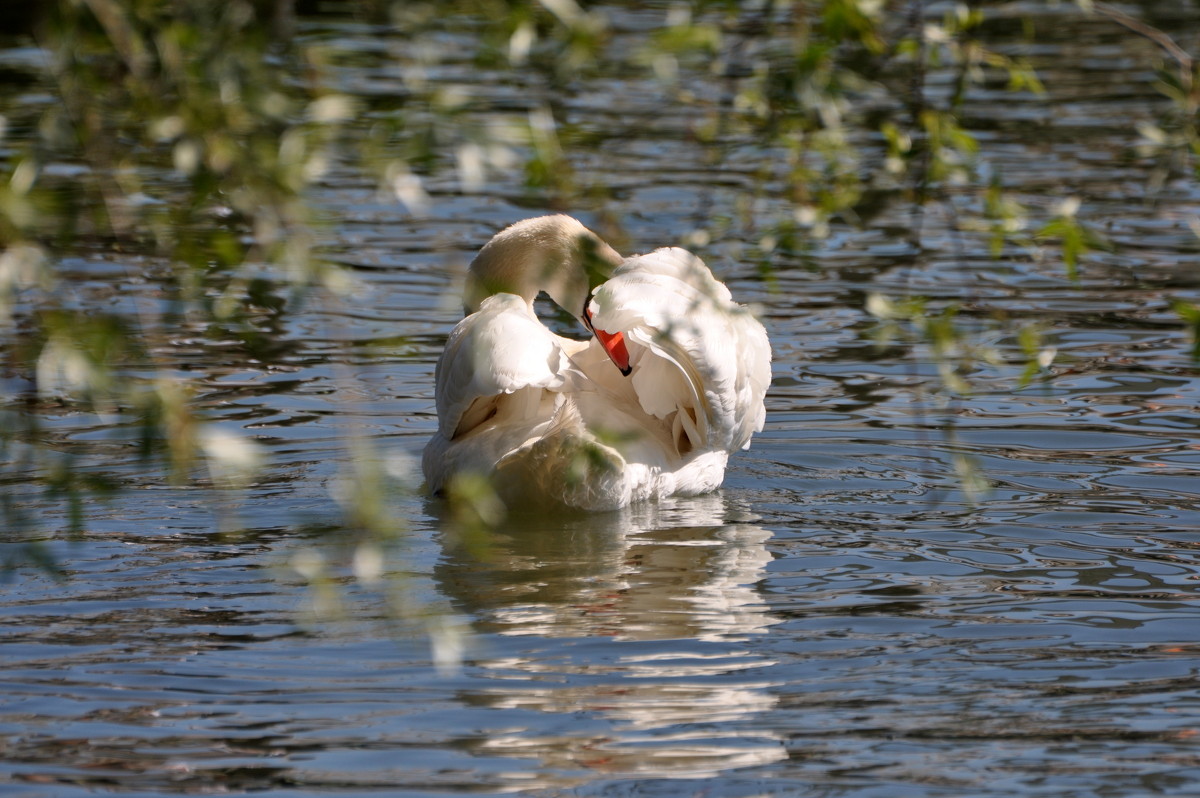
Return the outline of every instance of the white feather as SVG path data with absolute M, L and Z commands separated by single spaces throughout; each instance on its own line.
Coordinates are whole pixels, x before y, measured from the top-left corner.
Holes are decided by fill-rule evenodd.
M 729 453 L 748 446 L 752 434 L 762 429 L 765 416 L 763 401 L 770 379 L 770 348 L 764 328 L 747 309 L 733 302 L 728 290 L 696 256 L 673 247 L 625 260 L 596 291 L 587 305 L 595 328 L 623 335 L 632 371 L 623 377 L 595 338 L 583 343 L 554 335 L 535 317 L 531 297 L 504 293 L 487 298 L 452 331 L 437 368 L 436 400 L 440 426 L 424 452 L 423 465 L 429 489 L 440 492 L 458 474 L 474 471 L 488 476 L 506 502 L 533 503 L 547 500 L 588 509 L 613 509 L 646 499 L 708 492 L 720 486 Z M 497 237 L 528 247 L 529 269 L 546 274 L 546 253 L 538 248 L 538 240 L 553 241 L 556 253 L 570 249 L 561 244 L 566 217 L 546 217 L 524 223 L 519 238 L 509 230 Z M 489 267 L 486 247 L 471 269 L 486 279 Z M 502 266 L 507 276 L 514 271 L 514 251 L 509 245 Z M 579 275 L 551 276 L 557 286 L 580 283 Z M 560 257 L 557 270 L 583 269 L 582 265 Z M 568 311 L 578 313 L 585 295 Z

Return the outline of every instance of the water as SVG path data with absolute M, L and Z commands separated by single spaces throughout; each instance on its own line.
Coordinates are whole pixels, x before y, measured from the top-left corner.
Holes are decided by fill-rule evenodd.
M 332 174 L 320 198 L 338 222 L 330 250 L 366 284 L 361 299 L 315 304 L 284 319 L 283 343 L 265 363 L 198 334 L 172 343 L 169 362 L 201 376 L 202 401 L 227 428 L 257 436 L 271 454 L 270 474 L 237 506 L 209 489 L 169 487 L 123 454 L 135 434 L 107 420 L 66 413 L 46 418 L 57 443 L 96 471 L 119 475 L 129 493 L 96 510 L 88 535 L 52 544 L 67 581 L 24 569 L 3 585 L 0 613 L 0 793 L 26 796 L 268 791 L 277 795 L 384 794 L 963 796 L 1191 794 L 1200 780 L 1200 430 L 1200 378 L 1169 298 L 1198 298 L 1195 185 L 1171 181 L 1148 203 L 1146 162 L 1128 158 L 1137 121 L 1161 111 L 1146 64 L 1152 46 L 1108 24 L 1029 4 L 1045 35 L 1032 55 L 1051 93 L 1044 99 L 983 92 L 967 107 L 992 166 L 1027 202 L 1043 207 L 1076 195 L 1119 247 L 1096 255 L 1073 284 L 1056 261 L 1016 255 L 991 262 L 983 238 L 950 232 L 945 214 L 929 211 L 921 252 L 907 244 L 908 211 L 890 207 L 865 230 L 837 226 L 809 257 L 777 256 L 774 288 L 763 282 L 751 250 L 762 230 L 736 230 L 705 253 L 739 299 L 759 304 L 777 355 L 766 431 L 735 459 L 721 494 L 592 516 L 515 517 L 482 540 L 458 535 L 447 509 L 410 492 L 396 492 L 393 512 L 405 522 L 380 585 L 352 581 L 345 541 L 327 534 L 354 459 L 346 439 L 361 435 L 403 466 L 432 432 L 432 364 L 456 315 L 452 274 L 502 224 L 543 210 L 502 180 L 463 194 L 452 169 L 432 182 L 429 215 L 412 218 L 348 174 Z M 685 105 L 663 112 L 648 89 L 608 77 L 569 97 L 566 112 L 580 126 L 606 132 L 612 142 L 579 155 L 578 173 L 611 190 L 632 251 L 675 242 L 708 214 L 736 211 L 751 184 L 746 167 L 764 155 L 744 140 L 716 165 L 687 133 L 696 116 Z M 933 364 L 867 341 L 866 291 L 958 298 L 980 341 L 1015 360 L 1020 344 L 990 314 L 1040 319 L 1057 354 L 1051 380 L 1015 389 L 1018 366 L 975 366 L 973 395 L 945 408 L 929 390 Z M 385 31 L 324 17 L 301 27 L 354 55 L 338 79 L 368 98 L 400 91 L 404 48 Z M 69 261 L 76 296 L 132 314 L 157 300 L 141 264 L 102 253 Z M 432 78 L 519 108 L 522 91 L 447 55 Z M 1195 5 L 1158 3 L 1145 11 L 1189 46 L 1200 31 Z M 954 468 L 966 453 L 993 487 L 973 503 Z M 631 40 L 663 12 L 613 11 L 619 38 Z M 296 573 L 326 560 L 333 590 L 313 590 Z M 31 58 L 27 48 L 0 53 L 6 65 Z M 61 509 L 44 507 L 42 522 L 61 525 Z

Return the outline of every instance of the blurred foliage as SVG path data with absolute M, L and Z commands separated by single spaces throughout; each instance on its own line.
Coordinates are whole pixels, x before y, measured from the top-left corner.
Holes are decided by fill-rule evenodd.
M 177 482 L 208 481 L 219 487 L 238 487 L 249 482 L 261 458 L 252 442 L 207 427 L 190 381 L 164 354 L 180 336 L 196 334 L 237 344 L 254 357 L 268 357 L 271 342 L 262 322 L 315 286 L 341 292 L 347 281 L 315 255 L 320 219 L 305 191 L 328 167 L 345 122 L 355 116 L 355 101 L 322 88 L 323 51 L 318 47 L 291 47 L 277 37 L 271 7 L 240 1 L 218 3 L 156 0 L 64 0 L 46 4 L 44 17 L 30 23 L 46 59 L 43 88 L 59 100 L 30 112 L 18 105 L 2 110 L 9 146 L 0 174 L 0 298 L 7 370 L 4 441 L 23 455 L 5 462 L 66 503 L 73 531 L 82 530 L 82 493 L 111 490 L 109 482 L 60 476 L 89 471 L 62 447 L 46 444 L 45 413 L 82 411 L 130 419 L 142 431 L 131 457 L 160 458 L 168 478 Z M 149 271 L 130 264 L 127 280 L 158 282 L 166 301 L 122 315 L 102 313 L 74 299 L 66 258 L 98 250 L 121 262 L 152 263 Z M 31 539 L 45 533 L 31 526 Z
M 1021 204 L 981 162 L 979 143 L 962 121 L 963 102 L 981 85 L 1037 95 L 1045 89 L 1027 61 L 986 47 L 987 8 L 977 2 L 927 3 L 922 0 L 692 0 L 649 9 L 662 23 L 646 26 L 637 47 L 619 47 L 605 10 L 569 0 L 448 0 L 441 2 L 345 0 L 334 11 L 382 27 L 404 52 L 403 96 L 365 101 L 338 90 L 337 71 L 346 57 L 319 36 L 297 35 L 297 14 L 319 10 L 307 0 L 53 0 L 5 22 L 28 30 L 46 59 L 35 86 L 56 102 L 0 107 L 0 315 L 5 363 L 0 428 L 4 505 L 11 538 L 31 541 L 21 556 L 45 562 L 37 519 L 24 519 L 17 496 L 31 484 L 63 503 L 72 533 L 85 528 L 85 495 L 109 496 L 118 484 L 83 465 L 44 428 L 49 413 L 86 412 L 122 419 L 142 430 L 135 455 L 161 463 L 165 478 L 236 488 L 250 483 L 263 459 L 250 441 L 210 430 L 190 379 L 163 354 L 182 336 L 226 342 L 261 363 L 287 350 L 276 321 L 305 298 L 345 295 L 354 280 L 321 258 L 322 212 L 310 189 L 333 168 L 355 168 L 414 216 L 427 212 L 429 178 L 440 170 L 455 170 L 462 191 L 477 191 L 493 176 L 517 174 L 530 205 L 559 209 L 589 203 L 619 244 L 620 225 L 606 209 L 604 192 L 574 169 L 576 151 L 594 145 L 598 135 L 564 111 L 564 99 L 602 76 L 644 80 L 669 104 L 688 106 L 702 121 L 692 132 L 714 165 L 738 142 L 752 141 L 766 154 L 740 211 L 750 218 L 758 196 L 783 197 L 788 212 L 751 223 L 698 211 L 697 230 L 677 232 L 699 248 L 745 229 L 768 278 L 783 256 L 801 257 L 837 223 L 863 224 L 898 202 L 909 209 L 911 245 L 920 254 L 926 210 L 940 207 L 960 234 L 984 233 L 997 259 L 1014 248 L 1061 260 L 1064 273 L 1075 279 L 1090 253 L 1109 247 L 1070 197 L 1048 213 Z M 1099 14 L 1152 42 L 1166 56 L 1159 75 L 1170 108 L 1158 123 L 1141 126 L 1142 149 L 1159 162 L 1158 180 L 1200 169 L 1197 64 L 1169 35 L 1102 3 L 1080 2 L 1081 13 Z M 877 295 L 867 300 L 881 341 L 921 349 L 936 362 L 944 396 L 966 395 L 971 363 L 998 356 L 972 342 L 975 330 L 952 304 Z M 127 266 L 127 279 L 160 285 L 164 302 L 106 314 L 71 298 L 70 259 L 97 252 Z M 480 114 L 481 99 L 432 76 L 442 49 L 470 42 L 477 65 L 509 74 L 518 97 L 501 112 Z M 362 455 L 341 496 L 347 526 L 384 539 L 399 531 L 380 500 L 387 470 L 374 455 Z M 1043 375 L 1054 356 L 1032 324 L 1018 331 L 1025 359 L 1018 386 Z M 469 537 L 497 513 L 478 485 L 463 484 L 460 525 Z M 1174 305 L 1184 323 L 1199 331 L 1194 304 Z M 934 91 L 927 77 L 935 69 L 954 78 Z M 703 87 L 683 74 L 706 75 Z M 319 583 L 324 570 L 305 564 Z

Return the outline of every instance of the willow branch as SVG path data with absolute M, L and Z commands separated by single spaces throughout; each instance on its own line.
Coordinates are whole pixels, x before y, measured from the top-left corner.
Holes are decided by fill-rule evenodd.
M 1179 63 L 1182 79 L 1190 92 L 1195 63 L 1195 59 L 1165 32 L 1132 17 L 1107 3 L 1097 2 L 1093 4 L 1095 10 L 1120 25 L 1152 41 Z

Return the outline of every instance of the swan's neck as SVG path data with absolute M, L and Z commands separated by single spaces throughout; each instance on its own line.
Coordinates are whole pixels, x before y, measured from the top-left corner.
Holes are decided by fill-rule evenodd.
M 498 293 L 511 293 L 522 297 L 531 305 L 539 292 L 545 291 L 558 305 L 577 317 L 583 313 L 585 302 L 594 288 L 606 280 L 623 259 L 616 251 L 578 221 L 565 215 L 539 217 L 519 222 L 500 232 L 485 245 L 469 267 L 464 296 L 464 306 L 467 313 L 474 313 L 485 298 Z

